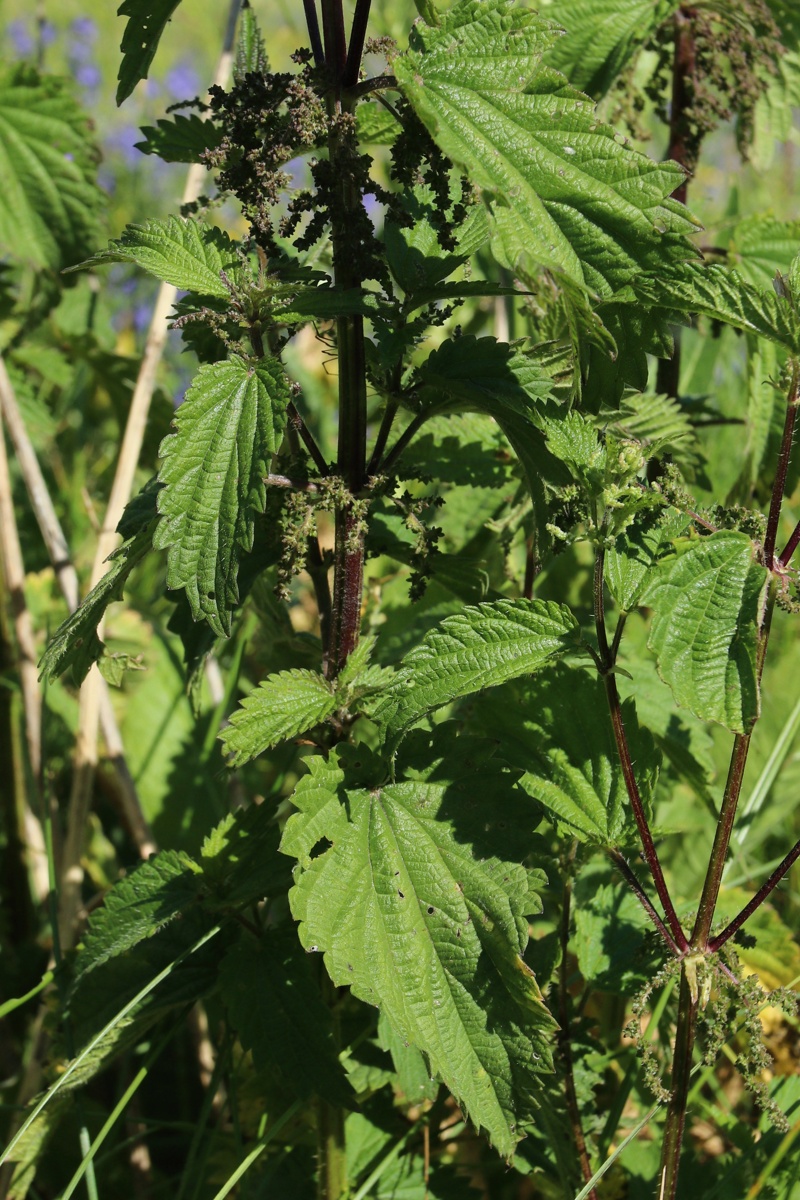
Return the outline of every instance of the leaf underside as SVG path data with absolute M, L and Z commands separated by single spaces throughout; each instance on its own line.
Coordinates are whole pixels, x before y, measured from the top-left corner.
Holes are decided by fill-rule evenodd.
M 118 10 L 118 15 L 128 19 L 121 41 L 122 60 L 119 68 L 116 101 L 119 106 L 132 93 L 138 82 L 147 77 L 161 37 L 180 0 L 124 0 Z

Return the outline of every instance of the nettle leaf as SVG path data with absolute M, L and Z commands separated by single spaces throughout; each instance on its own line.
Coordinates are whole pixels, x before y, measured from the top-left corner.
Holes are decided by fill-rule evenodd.
M 240 84 L 244 82 L 248 73 L 265 74 L 270 68 L 262 34 L 258 21 L 249 2 L 246 0 L 242 5 L 239 20 L 237 44 L 233 74 L 235 83 Z
M 427 714 L 459 698 L 538 670 L 580 646 L 580 631 L 575 617 L 567 606 L 551 602 L 504 599 L 475 606 L 468 606 L 427 633 L 422 642 L 405 657 L 394 681 L 381 698 L 374 711 L 375 718 L 386 723 L 390 733 L 397 734 L 408 728 Z
M 125 541 L 110 557 L 111 567 L 85 598 L 83 602 L 57 630 L 40 661 L 40 679 L 53 681 L 69 669 L 76 686 L 81 684 L 92 666 L 105 653 L 105 645 L 97 635 L 97 629 L 110 603 L 122 599 L 124 586 L 133 570 L 152 548 L 155 522 L 155 516 L 146 527 Z
M 557 0 L 547 9 L 553 18 L 566 29 L 566 35 L 556 40 L 546 56 L 546 61 L 557 70 L 563 72 L 576 87 L 597 99 L 605 95 L 637 52 L 679 6 L 679 0 Z
M 640 393 L 628 396 L 621 402 L 618 413 L 606 414 L 605 427 L 613 430 L 618 436 L 637 441 L 651 458 L 669 450 L 677 460 L 700 462 L 700 453 L 696 429 L 692 426 L 689 414 L 676 399 L 662 394 L 649 395 Z
M 591 863 L 582 871 L 575 884 L 575 934 L 573 944 L 581 974 L 585 980 L 601 990 L 618 995 L 630 994 L 654 976 L 660 961 L 660 947 L 652 940 L 649 920 L 637 898 L 626 884 L 619 882 L 608 883 L 608 867 L 606 863 Z
M 207 151 L 218 147 L 222 139 L 222 131 L 213 121 L 204 119 L 194 112 L 189 114 L 175 114 L 169 119 L 158 119 L 155 126 L 143 126 L 141 130 L 145 140 L 135 144 L 135 148 L 145 154 L 156 155 L 166 162 L 196 163 L 202 161 L 202 155 Z
M 685 260 L 693 253 L 684 235 L 696 228 L 683 207 L 669 197 L 685 176 L 676 164 L 659 164 L 627 147 L 612 128 L 598 122 L 593 105 L 544 62 L 558 35 L 557 27 L 539 15 L 505 0 L 463 0 L 443 15 L 437 29 L 416 23 L 410 38 L 411 51 L 395 60 L 394 70 L 402 90 L 444 153 L 484 192 L 491 205 L 500 253 L 507 266 L 521 276 L 534 275 L 541 265 L 551 266 L 600 295 L 609 295 L 634 275 L 646 270 L 658 274 L 666 264 Z
M 778 220 L 769 213 L 760 213 L 740 220 L 733 230 L 727 247 L 728 259 L 745 281 L 762 290 L 771 290 L 776 271 L 788 273 L 792 261 L 800 248 L 800 220 L 786 221 Z
M 747 282 L 737 272 L 720 265 L 686 264 L 679 274 L 665 270 L 653 281 L 637 281 L 635 288 L 637 294 L 651 303 L 684 314 L 702 314 L 746 332 L 758 334 L 784 346 L 793 354 L 800 354 L 800 317 L 791 305 L 772 290 L 762 290 Z
M 748 156 L 758 171 L 766 171 L 773 163 L 777 145 L 796 137 L 795 109 L 800 103 L 800 16 L 795 0 L 768 0 L 768 7 L 779 28 L 784 53 L 778 58 L 776 75 L 768 76 L 767 88 L 756 101 L 753 120 L 753 139 Z
M 113 886 L 105 897 L 103 905 L 93 913 L 79 950 L 76 967 L 80 976 L 112 958 L 125 953 L 140 942 L 152 936 L 198 900 L 202 885 L 202 870 L 188 855 L 180 851 L 162 851 Z
M 655 514 L 645 514 L 627 528 L 605 552 L 604 569 L 605 584 L 620 609 L 626 613 L 635 608 L 646 585 L 651 571 L 658 559 L 673 550 L 673 541 L 685 532 L 690 522 L 684 514 L 673 511 Z
M 252 1052 L 256 1070 L 279 1069 L 289 1085 L 304 1099 L 317 1093 L 336 1106 L 351 1106 L 354 1096 L 339 1060 L 333 1035 L 333 1022 L 330 1008 L 323 1001 L 307 956 L 303 953 L 293 929 L 266 930 L 260 941 L 250 937 L 239 938 L 227 950 L 220 966 L 221 995 L 243 1048 Z
M 128 17 L 120 48 L 123 55 L 119 70 L 116 101 L 119 106 L 133 91 L 137 83 L 147 77 L 161 37 L 180 0 L 124 0 L 118 10 L 118 16 Z
M 489 237 L 489 228 L 485 207 L 473 204 L 463 224 L 452 232 L 455 244 L 452 249 L 446 250 L 440 243 L 438 231 L 429 218 L 435 211 L 436 198 L 431 188 L 424 185 L 419 185 L 402 195 L 403 208 L 412 223 L 408 226 L 401 225 L 395 220 L 387 219 L 384 230 L 384 242 L 389 266 L 393 276 L 407 294 L 414 295 L 421 289 L 431 289 L 452 274 L 479 250 Z
M 570 481 L 564 468 L 546 447 L 539 418 L 545 400 L 553 393 L 553 380 L 532 355 L 491 337 L 478 338 L 467 335 L 445 341 L 431 353 L 419 369 L 420 398 L 435 413 L 481 412 L 495 419 L 517 454 L 539 512 L 544 512 L 543 481 L 563 484 Z
M 285 859 L 278 853 L 279 835 L 272 807 L 262 803 L 230 813 L 209 833 L 202 846 L 199 860 L 207 889 L 207 904 L 229 910 L 232 905 L 247 905 L 272 897 L 287 894 L 289 882 Z
M 231 292 L 222 279 L 222 272 L 235 272 L 240 265 L 234 246 L 227 234 L 219 228 L 203 225 L 193 220 L 171 216 L 164 220 L 149 220 L 143 225 L 132 224 L 126 227 L 120 239 L 111 242 L 107 248 L 72 269 L 76 270 L 118 262 L 132 262 L 157 278 L 182 290 L 195 292 L 201 295 L 230 299 Z
M 176 432 L 162 441 L 160 480 L 164 485 L 157 499 L 161 518 L 152 544 L 168 551 L 167 587 L 185 588 L 195 621 L 204 618 L 218 635 L 230 635 L 231 611 L 239 602 L 238 570 L 241 557 L 253 547 L 255 514 L 264 512 L 266 500 L 266 478 L 271 457 L 278 449 L 286 422 L 286 408 L 290 398 L 288 381 L 280 363 L 269 357 L 253 363 L 235 356 L 228 361 L 202 366 L 175 417 Z
M 219 735 L 230 757 L 229 766 L 240 766 L 268 749 L 308 731 L 325 721 L 337 708 L 336 689 L 320 674 L 309 670 L 293 669 L 273 674 L 261 682 L 258 687 L 243 700 L 238 710 L 232 714 L 229 725 Z
M 553 1021 L 544 1004 L 534 976 L 522 958 L 528 938 L 527 914 L 541 908 L 528 871 L 517 862 L 520 837 L 505 830 L 506 816 L 527 803 L 507 772 L 485 769 L 455 782 L 404 782 L 337 795 L 345 776 L 331 759 L 310 761 L 311 776 L 301 781 L 292 800 L 300 810 L 287 824 L 284 849 L 291 854 L 302 845 L 306 852 L 289 900 L 306 950 L 323 950 L 329 974 L 337 985 L 348 984 L 359 998 L 380 1006 L 401 1038 L 420 1049 L 476 1125 L 484 1128 L 501 1154 L 510 1155 L 517 1140 L 518 1115 L 530 1106 L 539 1073 L 552 1069 Z M 326 840 L 331 846 L 311 859 L 309 853 Z M 487 793 L 496 801 L 490 813 L 482 802 Z M 482 818 L 469 820 L 469 811 L 478 809 Z M 505 838 L 505 858 L 495 856 Z
M 655 612 L 648 644 L 656 656 L 659 672 L 671 688 L 676 702 L 704 720 L 714 720 L 736 733 L 748 733 L 759 713 L 760 703 L 756 664 L 758 630 L 764 606 L 768 576 L 766 569 L 757 561 L 752 541 L 743 533 L 725 530 L 699 540 L 677 559 L 660 564 L 641 598 Z
M 100 237 L 100 216 L 107 199 L 96 185 L 96 167 L 100 154 L 90 137 L 91 125 L 62 80 L 40 76 L 30 67 L 18 67 L 0 82 L 0 174 L 4 183 L 0 195 L 0 250 L 37 267 L 59 271 L 81 260 L 97 243 Z
M 624 779 L 619 762 L 602 679 L 585 670 L 559 664 L 539 677 L 507 685 L 498 694 L 478 700 L 470 715 L 468 728 L 498 741 L 500 757 L 524 772 L 519 785 L 543 806 L 555 824 L 570 837 L 608 847 L 636 841 L 637 833 L 631 818 Z M 639 726 L 634 703 L 629 699 L 623 706 L 623 716 L 643 803 L 649 808 L 655 789 L 661 760 L 650 733 Z

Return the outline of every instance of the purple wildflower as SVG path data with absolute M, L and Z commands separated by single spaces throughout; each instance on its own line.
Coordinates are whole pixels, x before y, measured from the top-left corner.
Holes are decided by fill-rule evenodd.
M 85 42 L 93 43 L 97 40 L 98 34 L 98 28 L 96 23 L 91 17 L 80 17 L 75 19 L 71 22 L 70 29 L 73 35 Z
M 200 90 L 200 82 L 199 77 L 191 63 L 187 60 L 180 60 L 167 74 L 165 82 L 168 91 L 174 98 L 179 100 L 196 97 Z
M 141 136 L 137 127 L 125 125 L 115 130 L 108 135 L 107 144 L 110 150 L 121 154 L 127 165 L 135 165 L 139 163 L 141 154 L 135 147 Z
M 35 40 L 27 22 L 21 19 L 17 19 L 8 23 L 6 30 L 14 49 L 18 56 L 25 57 L 32 55 L 35 50 Z
M 90 89 L 94 89 L 98 87 L 101 81 L 101 73 L 99 68 L 93 63 L 82 63 L 76 70 L 75 75 L 76 81 L 83 87 Z

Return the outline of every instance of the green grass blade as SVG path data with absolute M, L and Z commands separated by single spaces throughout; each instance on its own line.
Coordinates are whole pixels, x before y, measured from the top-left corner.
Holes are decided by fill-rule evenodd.
M 218 924 L 179 955 L 140 990 L 90 1041 L 64 1071 L 36 1105 L 0 1156 L 0 1165 L 9 1160 L 17 1144 L 36 1118 L 53 1098 L 65 1085 L 82 1063 L 114 1028 L 144 999 L 162 982 L 172 973 L 174 969 L 204 945 L 221 930 Z
M 302 1108 L 302 1101 L 298 1100 L 292 1105 L 284 1113 L 258 1142 L 215 1195 L 213 1200 L 224 1200 L 253 1163 L 258 1159 L 269 1143 Z

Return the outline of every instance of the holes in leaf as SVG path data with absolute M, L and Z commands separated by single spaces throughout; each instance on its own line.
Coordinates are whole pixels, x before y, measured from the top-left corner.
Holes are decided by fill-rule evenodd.
M 428 915 L 433 915 L 435 911 L 435 910 L 434 906 L 429 906 L 428 905 L 427 910 Z
M 402 890 L 398 889 L 398 895 L 400 899 L 404 899 L 405 895 Z
M 331 849 L 333 844 L 328 838 L 323 836 L 318 841 L 312 848 L 309 853 L 309 858 L 313 860 L 319 857 Z

